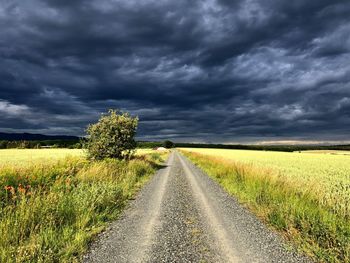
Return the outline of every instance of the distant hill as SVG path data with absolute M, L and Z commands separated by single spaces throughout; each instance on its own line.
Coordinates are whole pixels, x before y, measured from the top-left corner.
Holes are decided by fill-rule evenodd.
M 51 140 L 79 140 L 80 138 L 75 136 L 57 135 L 44 135 L 40 134 L 22 133 L 6 133 L 0 132 L 0 140 L 17 141 L 32 141 Z

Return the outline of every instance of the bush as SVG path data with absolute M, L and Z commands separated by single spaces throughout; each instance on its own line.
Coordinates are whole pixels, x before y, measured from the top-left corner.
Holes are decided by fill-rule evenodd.
M 163 145 L 164 147 L 169 149 L 174 147 L 174 143 L 171 141 L 168 140 L 164 141 Z
M 134 139 L 136 132 L 138 122 L 138 118 L 131 117 L 129 113 L 120 112 L 115 110 L 109 110 L 108 114 L 103 114 L 97 123 L 91 125 L 87 128 L 88 138 L 85 146 L 91 159 L 99 160 L 107 158 L 126 159 L 130 158 L 133 154 L 136 147 L 136 143 Z

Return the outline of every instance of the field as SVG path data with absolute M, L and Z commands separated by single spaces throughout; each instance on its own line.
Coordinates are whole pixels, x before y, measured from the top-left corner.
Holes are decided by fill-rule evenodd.
M 78 262 L 91 239 L 105 227 L 107 222 L 116 218 L 130 197 L 146 182 L 159 166 L 162 158 L 159 154 L 146 151 L 138 151 L 137 157 L 130 161 L 107 160 L 95 162 L 86 160 L 82 150 L 53 149 L 20 150 L 0 150 L 0 232 L 2 236 L 0 240 L 0 262 Z
M 85 155 L 84 150 L 78 149 L 66 149 L 61 149 L 0 149 L 0 168 L 8 164 L 9 165 L 24 166 L 32 163 L 45 162 L 54 162 L 61 159 L 72 157 L 84 157 Z M 153 153 L 155 151 L 148 149 L 138 149 L 136 153 L 137 155 L 141 155 Z
M 342 153 L 336 154 L 322 151 L 320 152 L 309 151 L 301 153 L 297 152 L 292 153 L 259 151 L 205 149 L 193 149 L 187 149 L 192 152 L 202 153 L 206 155 L 220 157 L 228 160 L 232 160 L 260 168 L 268 168 L 270 173 L 274 173 L 277 176 L 281 177 L 286 182 L 292 183 L 306 189 L 310 189 L 320 197 L 323 203 L 326 203 L 332 206 L 338 207 L 339 213 L 346 214 L 350 213 L 349 206 L 350 189 L 345 186 L 350 184 L 350 156 L 343 155 Z M 345 204 L 341 207 L 339 202 Z M 344 189 L 340 193 L 338 189 Z M 336 194 L 338 198 L 331 198 L 335 196 Z
M 350 151 L 333 150 L 309 150 L 307 151 L 300 151 L 303 153 L 312 153 L 323 154 L 340 155 L 350 155 Z
M 297 244 L 300 248 L 320 261 L 331 262 L 350 262 L 350 156 L 340 152 L 296 152 L 292 153 L 256 151 L 213 149 L 181 149 L 187 156 L 221 184 L 229 192 L 235 196 L 268 223 L 280 231 L 284 236 Z
M 8 164 L 9 165 L 23 166 L 27 165 L 31 163 L 40 162 L 50 162 L 55 161 L 69 157 L 80 157 L 84 155 L 84 151 L 79 149 L 0 149 L 0 167 Z

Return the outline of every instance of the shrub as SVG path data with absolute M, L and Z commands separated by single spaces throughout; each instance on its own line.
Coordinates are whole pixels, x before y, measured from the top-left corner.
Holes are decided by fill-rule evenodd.
M 165 141 L 164 141 L 163 145 L 164 147 L 170 149 L 168 148 L 173 148 L 174 147 L 174 143 L 172 141 L 168 140 L 167 140 Z
M 134 154 L 134 150 L 136 147 L 136 143 L 134 139 L 136 132 L 138 121 L 138 117 L 131 117 L 130 114 L 114 110 L 109 110 L 108 114 L 103 114 L 97 123 L 91 125 L 87 128 L 88 138 L 86 143 L 86 147 L 90 158 L 92 159 L 99 160 L 107 158 L 126 159 L 130 158 Z

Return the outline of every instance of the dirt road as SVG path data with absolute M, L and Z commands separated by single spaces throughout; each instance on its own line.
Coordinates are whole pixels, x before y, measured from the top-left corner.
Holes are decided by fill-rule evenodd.
M 124 212 L 120 219 L 98 238 L 84 258 L 84 262 L 128 262 L 132 263 L 141 262 L 149 262 L 153 263 L 164 262 L 256 262 L 309 262 L 307 259 L 288 248 L 278 236 L 264 226 L 258 219 L 245 209 L 233 198 L 224 192 L 221 187 L 214 182 L 179 153 L 175 151 L 169 157 L 166 168 L 160 170 L 144 188 L 137 197 Z

